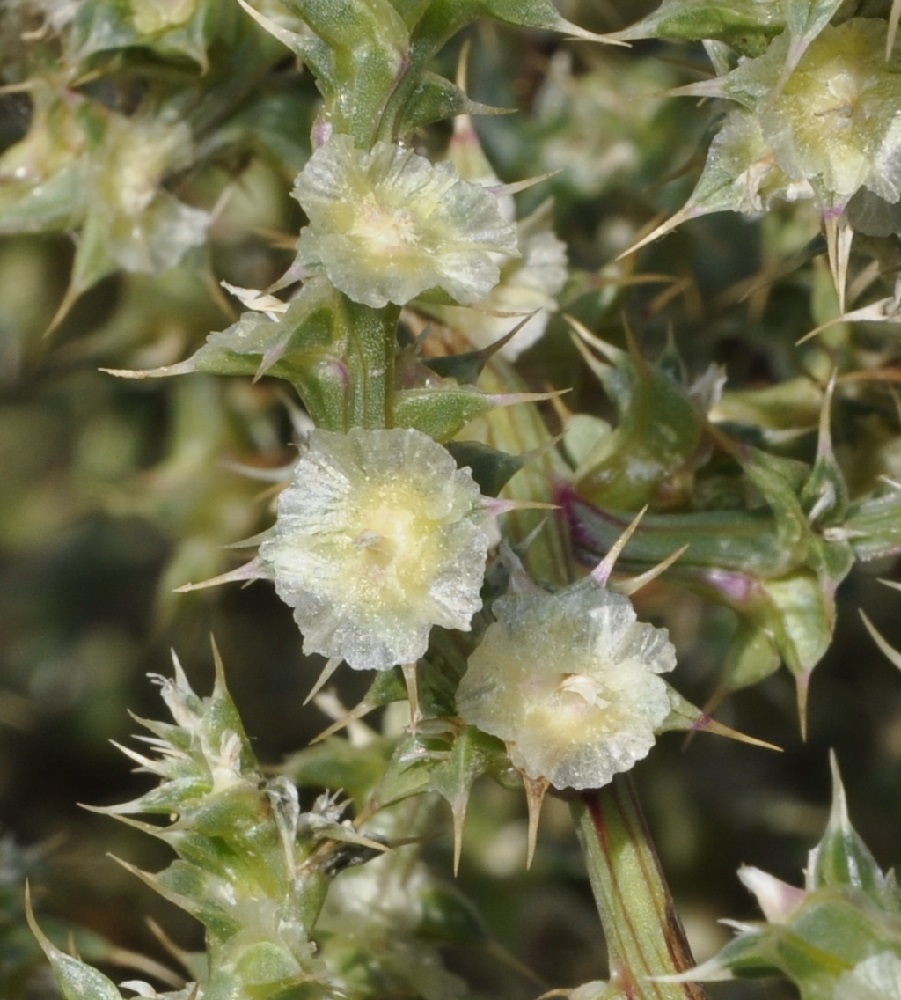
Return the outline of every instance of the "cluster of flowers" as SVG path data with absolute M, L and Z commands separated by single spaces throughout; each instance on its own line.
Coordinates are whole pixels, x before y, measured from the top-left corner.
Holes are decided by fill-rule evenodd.
M 481 592 L 491 543 L 486 521 L 510 506 L 483 495 L 468 468 L 461 468 L 435 436 L 411 427 L 318 429 L 311 432 L 288 485 L 279 496 L 275 524 L 262 539 L 258 557 L 231 577 L 269 579 L 293 612 L 304 639 L 304 651 L 328 658 L 321 682 L 343 661 L 354 669 L 383 671 L 402 666 L 410 684 L 417 661 L 427 652 L 432 627 L 468 631 L 482 604 Z M 566 277 L 565 247 L 552 233 L 546 207 L 516 226 L 512 191 L 500 183 L 483 154 L 467 115 L 460 115 L 446 160 L 435 165 L 403 144 L 378 141 L 365 150 L 350 136 L 325 125 L 313 135 L 318 145 L 294 184 L 293 194 L 310 220 L 298 239 L 296 259 L 276 287 L 302 280 L 306 289 L 325 282 L 358 306 L 376 310 L 408 305 L 464 330 L 475 344 L 494 342 L 522 319 L 515 344 L 504 345 L 513 355 L 540 335 Z M 516 573 L 512 590 L 491 609 L 496 619 L 472 657 L 457 700 L 461 719 L 506 742 L 512 763 L 528 778 L 561 788 L 599 788 L 646 755 L 673 707 L 670 689 L 659 675 L 675 667 L 675 654 L 665 631 L 638 622 L 629 599 L 593 579 L 551 594 Z M 276 324 L 289 306 L 270 295 L 238 296 Z
M 304 638 L 304 648 L 357 669 L 387 670 L 397 665 L 411 665 L 426 652 L 432 626 L 469 631 L 473 615 L 481 608 L 480 592 L 490 543 L 483 522 L 491 516 L 492 501 L 482 496 L 468 469 L 458 469 L 447 450 L 418 430 L 351 430 L 347 435 L 315 430 L 288 486 L 279 496 L 277 521 L 260 546 L 257 573 L 273 580 L 280 597 L 291 606 Z M 458 712 L 465 721 L 505 741 L 513 764 L 529 777 L 560 788 L 597 788 L 647 755 L 673 706 L 669 687 L 659 675 L 674 669 L 675 651 L 665 631 L 637 621 L 631 601 L 590 577 L 555 593 L 546 592 L 517 570 L 509 593 L 493 605 L 495 620 L 472 656 L 458 694 Z

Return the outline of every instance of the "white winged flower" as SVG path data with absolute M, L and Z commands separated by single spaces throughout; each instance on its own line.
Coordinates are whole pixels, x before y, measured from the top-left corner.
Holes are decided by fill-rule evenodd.
M 308 449 L 296 464 L 292 482 L 279 496 L 276 524 L 260 547 L 260 562 L 265 575 L 274 581 L 278 596 L 294 608 L 294 616 L 304 636 L 304 651 L 344 660 L 354 669 L 382 669 L 414 663 L 426 650 L 432 625 L 468 631 L 473 614 L 481 607 L 480 591 L 490 540 L 479 522 L 485 513 L 480 492 L 468 469 L 459 469 L 447 450 L 423 433 L 413 429 L 367 430 L 356 428 L 345 435 L 316 429 L 311 435 Z
M 568 275 L 566 246 L 553 232 L 552 202 L 548 200 L 530 215 L 516 223 L 517 244 L 521 254 L 502 265 L 497 283 L 488 294 L 471 308 L 426 301 L 417 303 L 417 307 L 461 332 L 474 348 L 484 348 L 493 344 L 518 327 L 515 335 L 500 348 L 500 353 L 511 362 L 543 335 L 550 315 L 558 310 L 557 296 L 564 287 Z M 500 192 L 496 203 L 502 216 L 511 222 L 516 216 L 516 206 L 512 195 L 496 175 L 483 150 L 470 116 L 465 114 L 456 117 L 447 160 L 466 181 Z
M 473 309 L 456 306 L 423 304 L 423 309 L 463 332 L 470 343 L 477 348 L 487 347 L 499 340 L 517 325 L 521 324 L 514 337 L 499 350 L 511 362 L 544 335 L 550 315 L 558 310 L 557 296 L 564 287 L 567 277 L 567 246 L 552 232 L 551 205 L 547 201 L 538 211 L 516 224 L 522 256 L 505 264 L 501 270 L 499 282 Z
M 450 162 L 434 164 L 403 146 L 379 142 L 369 151 L 359 150 L 348 135 L 333 134 L 312 156 L 297 179 L 293 194 L 310 219 L 297 244 L 296 266 L 307 276 L 324 273 L 338 289 L 354 301 L 378 309 L 390 303 L 403 305 L 424 292 L 440 288 L 458 303 L 469 304 L 484 298 L 500 278 L 500 262 L 517 255 L 516 227 L 502 216 L 496 196 L 482 186 L 463 180 Z
M 656 732 L 672 710 L 669 687 L 658 675 L 674 669 L 677 656 L 666 631 L 638 621 L 630 600 L 589 578 L 555 593 L 544 592 L 525 578 L 513 578 L 514 590 L 493 605 L 497 618 L 472 656 L 457 694 L 457 708 L 463 720 L 505 741 L 511 762 L 532 779 L 543 780 L 557 788 L 599 788 L 646 756 L 656 740 Z

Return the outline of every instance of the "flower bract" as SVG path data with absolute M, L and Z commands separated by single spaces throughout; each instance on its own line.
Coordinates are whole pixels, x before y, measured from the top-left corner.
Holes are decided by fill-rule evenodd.
M 493 605 L 497 618 L 472 656 L 458 692 L 457 708 L 464 720 L 505 741 L 512 763 L 533 779 L 543 779 L 559 789 L 599 788 L 646 756 L 671 708 L 668 684 L 657 675 L 673 670 L 677 658 L 666 631 L 638 621 L 630 600 L 588 579 L 558 592 L 549 594 L 532 585 L 518 588 Z
M 425 291 L 441 289 L 457 302 L 469 304 L 484 298 L 499 280 L 499 261 L 517 255 L 515 226 L 502 217 L 496 196 L 480 185 L 463 180 L 451 163 L 434 164 L 403 146 L 379 142 L 369 151 L 358 150 L 348 135 L 334 134 L 315 152 L 299 176 L 293 192 L 311 222 L 301 234 L 297 248 L 297 263 L 307 275 L 325 273 L 336 287 L 354 301 L 379 309 L 389 303 L 404 304 Z
M 274 580 L 279 597 L 294 608 L 294 616 L 304 636 L 304 651 L 342 659 L 355 669 L 383 669 L 415 662 L 426 650 L 432 625 L 467 630 L 481 603 L 479 594 L 487 558 L 488 536 L 478 523 L 483 513 L 479 490 L 468 469 L 458 469 L 448 451 L 419 430 L 354 430 L 344 434 L 318 430 L 311 435 L 308 449 L 296 464 L 292 483 L 279 497 L 276 525 L 260 546 L 260 561 L 267 576 Z

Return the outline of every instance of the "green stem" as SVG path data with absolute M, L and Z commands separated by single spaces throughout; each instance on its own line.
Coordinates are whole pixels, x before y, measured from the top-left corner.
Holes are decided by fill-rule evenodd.
M 611 980 L 628 1000 L 705 1000 L 707 994 L 698 984 L 653 982 L 650 977 L 683 973 L 695 964 L 642 814 L 632 781 L 627 775 L 621 775 L 600 791 L 587 792 L 572 802 L 571 808 L 607 942 Z
M 392 397 L 393 393 L 397 327 L 400 308 L 392 305 L 378 310 L 344 299 L 349 320 L 348 361 L 351 371 L 352 392 L 346 426 L 359 426 L 371 429 L 390 428 L 393 424 Z

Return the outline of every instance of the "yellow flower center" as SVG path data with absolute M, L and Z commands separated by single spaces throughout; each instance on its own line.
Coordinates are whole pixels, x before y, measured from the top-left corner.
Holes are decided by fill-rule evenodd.
M 386 504 L 381 504 L 366 511 L 364 517 L 365 525 L 355 538 L 355 543 L 359 550 L 365 550 L 371 563 L 380 568 L 385 569 L 398 558 L 403 559 L 405 554 L 413 550 L 424 527 L 412 511 L 400 509 L 393 509 Z
M 376 252 L 388 253 L 410 247 L 418 243 L 413 215 L 403 209 L 387 209 L 378 203 L 374 196 L 369 193 L 356 209 L 349 235 L 369 246 Z
M 358 557 L 356 585 L 367 594 L 367 601 L 379 606 L 388 606 L 420 596 L 427 589 L 440 557 L 440 550 L 436 549 L 438 526 L 421 508 L 423 499 L 407 483 L 381 484 L 359 498 L 358 514 L 349 534 Z
M 562 695 L 571 695 L 581 700 L 588 706 L 603 709 L 609 707 L 611 701 L 601 696 L 602 687 L 596 679 L 584 674 L 573 673 L 564 675 L 556 690 Z

